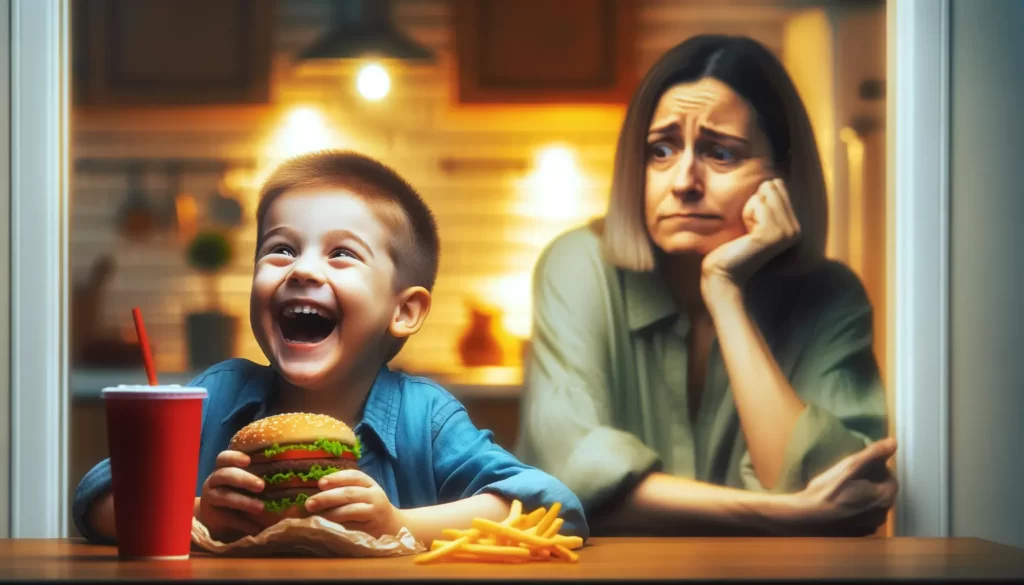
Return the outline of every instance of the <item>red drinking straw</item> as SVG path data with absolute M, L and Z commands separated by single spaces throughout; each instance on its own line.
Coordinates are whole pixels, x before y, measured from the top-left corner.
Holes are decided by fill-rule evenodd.
M 140 309 L 136 307 L 132 309 L 133 317 L 148 380 L 150 386 L 154 386 L 158 385 L 157 377 L 153 363 L 153 360 L 148 339 Z

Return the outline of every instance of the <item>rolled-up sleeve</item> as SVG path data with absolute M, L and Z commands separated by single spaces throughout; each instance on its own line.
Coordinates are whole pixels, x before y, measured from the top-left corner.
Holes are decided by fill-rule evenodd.
M 476 429 L 462 405 L 453 399 L 434 415 L 435 434 L 433 453 L 433 466 L 438 498 L 442 502 L 454 501 L 486 493 L 500 496 L 509 501 L 519 500 L 528 511 L 542 507 L 549 508 L 558 501 L 561 507 L 559 516 L 563 521 L 562 534 L 579 536 L 585 539 L 589 537 L 589 530 L 582 505 L 576 495 L 562 483 L 550 475 L 523 463 L 510 453 L 493 442 L 491 431 Z
M 797 365 L 792 377 L 793 387 L 804 402 L 805 409 L 798 419 L 787 447 L 778 481 L 772 491 L 791 492 L 802 490 L 810 480 L 844 458 L 885 437 L 888 431 L 888 423 L 885 392 L 873 349 L 872 308 L 860 282 L 850 273 L 838 281 L 840 289 L 823 309 L 821 318 L 810 332 L 805 355 Z M 757 479 L 748 454 L 743 457 L 741 475 L 746 488 L 764 490 Z
M 90 470 L 82 479 L 76 489 L 72 504 L 72 516 L 74 524 L 79 533 L 91 543 L 102 544 L 114 544 L 114 540 L 102 536 L 89 525 L 86 520 L 91 505 L 96 501 L 98 497 L 110 491 L 112 484 L 112 477 L 109 459 L 104 459 Z
M 517 453 L 524 461 L 554 475 L 577 494 L 588 512 L 603 505 L 626 485 L 635 482 L 660 465 L 658 455 L 634 435 L 612 426 L 611 356 L 609 337 L 611 325 L 609 293 L 597 258 L 577 250 L 571 240 L 558 240 L 542 254 L 534 274 L 533 305 L 533 330 L 525 372 Z

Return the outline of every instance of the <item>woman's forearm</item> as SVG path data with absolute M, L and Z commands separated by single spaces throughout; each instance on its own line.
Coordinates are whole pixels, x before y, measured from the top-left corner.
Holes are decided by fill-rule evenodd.
M 714 324 L 740 421 L 753 466 L 758 479 L 765 488 L 772 490 L 781 471 L 785 452 L 795 425 L 805 406 L 783 373 L 754 321 L 747 312 L 740 289 L 730 285 L 724 285 L 708 296 L 707 308 Z
M 470 529 L 474 518 L 482 518 L 498 521 L 505 519 L 509 514 L 511 506 L 509 502 L 498 496 L 491 494 L 482 494 L 473 497 L 444 504 L 404 510 L 400 511 L 404 524 L 415 537 L 429 546 L 433 540 L 442 538 L 442 531 L 446 529 Z
M 802 516 L 794 496 L 755 492 L 719 486 L 678 477 L 663 473 L 651 473 L 626 498 L 620 506 L 594 520 L 597 529 L 603 533 L 661 535 L 713 534 L 780 535 L 798 532 Z

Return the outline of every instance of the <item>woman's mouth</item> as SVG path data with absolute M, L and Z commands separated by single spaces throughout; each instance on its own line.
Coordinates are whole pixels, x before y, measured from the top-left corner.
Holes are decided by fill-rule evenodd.
M 280 332 L 284 340 L 289 343 L 300 344 L 316 344 L 327 338 L 338 326 L 338 318 L 320 306 L 306 303 L 288 303 L 283 306 L 277 319 Z
M 720 216 L 712 214 L 696 213 L 677 213 L 666 216 L 666 219 L 696 220 L 721 220 Z

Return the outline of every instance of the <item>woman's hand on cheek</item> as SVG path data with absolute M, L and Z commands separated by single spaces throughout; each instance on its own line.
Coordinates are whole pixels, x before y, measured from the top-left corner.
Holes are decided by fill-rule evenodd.
M 392 505 L 384 491 L 372 478 L 359 470 L 343 470 L 324 477 L 318 483 L 321 492 L 307 499 L 305 503 L 307 511 L 319 515 L 348 529 L 362 531 L 374 537 L 379 537 L 386 534 L 395 535 L 402 527 L 404 523 L 400 511 Z
M 762 183 L 754 194 L 748 200 L 743 209 L 742 216 L 748 232 L 744 235 L 721 245 L 705 256 L 702 266 L 702 288 L 707 290 L 715 285 L 722 285 L 739 288 L 762 266 L 769 260 L 791 246 L 800 236 L 800 226 L 792 207 L 784 182 L 780 179 L 772 179 Z

